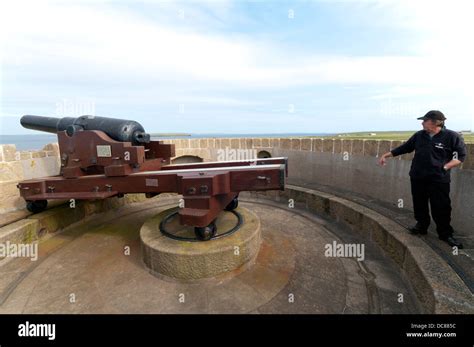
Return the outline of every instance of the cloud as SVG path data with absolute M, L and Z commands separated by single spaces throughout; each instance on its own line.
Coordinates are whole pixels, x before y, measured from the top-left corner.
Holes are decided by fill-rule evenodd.
M 287 43 L 227 29 L 230 23 L 251 21 L 231 1 L 185 2 L 148 2 L 138 5 L 126 2 L 126 7 L 110 2 L 76 2 L 72 3 L 40 1 L 24 2 L 2 2 L 0 25 L 0 40 L 2 44 L 3 96 L 2 102 L 7 114 L 28 104 L 52 105 L 66 97 L 94 98 L 100 105 L 116 105 L 133 104 L 152 107 L 165 104 L 193 103 L 213 105 L 222 108 L 268 104 L 276 91 L 286 91 L 290 94 L 301 88 L 323 87 L 329 85 L 377 87 L 380 91 L 371 96 L 372 100 L 413 96 L 457 94 L 474 98 L 471 82 L 474 76 L 472 66 L 473 50 L 469 36 L 474 30 L 469 17 L 470 3 L 454 2 L 394 1 L 350 2 L 343 6 L 346 10 L 356 7 L 363 15 L 358 19 L 376 27 L 391 26 L 411 31 L 421 38 L 415 55 L 407 56 L 397 55 L 383 56 L 371 51 L 364 55 L 334 55 L 317 53 L 317 42 L 308 37 L 308 47 L 288 49 Z
M 24 11 L 24 6 L 10 5 L 8 15 L 2 21 L 2 27 L 5 51 L 3 65 L 14 70 L 18 78 L 36 76 L 38 80 L 56 83 L 65 83 L 60 76 L 68 76 L 72 80 L 81 80 L 81 76 L 86 76 L 88 81 L 112 80 L 127 81 L 141 79 L 145 82 L 202 81 L 244 88 L 266 88 L 333 83 L 383 83 L 464 84 L 467 62 L 462 57 L 456 58 L 457 65 L 445 55 L 399 56 L 326 56 L 322 55 L 300 56 L 298 52 L 288 51 L 272 42 L 260 42 L 244 35 L 221 35 L 214 33 L 203 34 L 180 29 L 179 19 L 176 15 L 174 27 L 168 27 L 131 12 L 118 11 L 108 4 L 94 5 L 69 5 L 40 2 L 33 2 L 29 11 Z M 219 18 L 229 16 L 230 3 L 224 5 L 210 6 Z

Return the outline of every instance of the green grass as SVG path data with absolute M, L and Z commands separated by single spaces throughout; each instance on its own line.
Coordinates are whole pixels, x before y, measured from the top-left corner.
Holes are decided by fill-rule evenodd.
M 415 130 L 411 131 L 374 131 L 343 133 L 327 136 L 323 136 L 323 138 L 348 139 L 348 140 L 357 139 L 387 140 L 406 140 L 417 131 Z M 474 143 L 474 134 L 463 134 L 464 141 L 467 143 Z M 376 135 L 370 135 L 371 133 Z

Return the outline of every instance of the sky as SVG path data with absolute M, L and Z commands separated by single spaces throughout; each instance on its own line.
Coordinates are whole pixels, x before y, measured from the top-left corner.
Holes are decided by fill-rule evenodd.
M 221 133 L 332 133 L 360 131 L 416 130 L 421 128 L 418 118 L 431 109 L 441 110 L 447 117 L 447 127 L 456 130 L 474 130 L 474 48 L 471 35 L 474 31 L 473 11 L 474 3 L 469 1 L 376 0 L 372 1 L 252 1 L 236 0 L 182 1 L 20 1 L 2 1 L 0 10 L 0 134 L 30 134 L 35 132 L 21 128 L 19 118 L 26 114 L 62 117 L 76 117 L 84 114 L 137 120 L 148 132 Z

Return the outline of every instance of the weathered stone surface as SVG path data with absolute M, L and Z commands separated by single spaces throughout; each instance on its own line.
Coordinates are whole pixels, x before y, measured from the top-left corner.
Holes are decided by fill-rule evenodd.
M 184 149 L 189 148 L 191 147 L 190 143 L 190 139 L 181 139 L 179 142 L 179 146 L 177 147 Z
M 7 181 L 3 182 L 0 182 L 0 213 L 3 213 L 20 209 L 24 208 L 25 204 L 24 200 L 20 196 L 18 188 L 16 186 L 19 181 Z
M 329 198 L 329 212 L 331 217 L 339 221 L 346 223 L 352 229 L 359 232 L 362 228 L 362 214 L 357 210 L 357 206 L 353 205 L 353 203 L 336 198 Z
M 52 143 L 48 144 L 43 147 L 43 151 L 49 152 L 47 151 L 52 151 L 56 153 L 56 155 L 59 155 L 60 151 L 59 148 L 59 144 L 57 143 Z
M 362 140 L 353 140 L 352 145 L 352 154 L 355 155 L 363 155 L 364 151 L 364 144 Z
M 462 169 L 465 170 L 474 170 L 474 155 L 470 155 L 468 154 L 465 160 L 462 164 Z
M 472 299 L 472 295 L 458 276 L 453 271 L 447 263 L 438 257 L 434 256 L 434 252 L 420 241 L 417 245 L 408 245 L 409 251 L 406 256 L 403 268 L 413 281 L 414 288 L 420 298 L 420 301 L 428 312 L 434 312 L 439 314 L 466 313 L 474 314 L 474 303 Z
M 391 142 L 393 141 L 381 140 L 379 146 L 378 155 L 379 157 L 385 153 L 389 151 L 390 151 L 392 143 L 391 145 Z
M 288 201 L 294 200 L 293 201 L 293 206 L 292 208 L 302 209 L 306 209 L 307 207 L 307 198 L 308 196 L 306 192 L 302 190 L 293 189 L 288 191 Z
M 384 228 L 380 227 L 372 230 L 372 232 L 370 234 L 370 239 L 378 244 L 381 248 L 386 249 L 387 247 L 387 232 Z
M 253 140 L 250 138 L 244 138 L 246 139 L 241 139 L 241 145 L 243 149 L 252 149 L 253 147 Z
M 102 212 L 105 212 L 111 210 L 115 210 L 119 208 L 124 206 L 127 202 L 128 204 L 128 199 L 132 199 L 130 198 L 126 198 L 127 194 L 122 198 L 114 197 L 103 200 L 102 207 Z
M 31 153 L 31 158 L 42 158 L 47 156 L 46 153 L 46 151 L 34 151 L 32 152 Z
M 281 138 L 280 141 L 280 147 L 283 149 L 291 149 L 291 140 L 288 138 Z
M 449 305 L 449 299 L 453 295 L 451 291 L 458 292 L 457 284 L 453 282 L 454 287 L 444 286 L 436 286 L 427 282 L 430 275 L 425 269 L 417 268 L 422 260 L 427 267 L 433 269 L 437 263 L 429 264 L 422 259 L 414 259 L 412 247 L 421 247 L 412 236 L 406 234 L 406 230 L 400 230 L 400 226 L 393 226 L 393 222 L 385 220 L 376 215 L 370 215 L 364 212 L 360 218 L 361 209 L 356 209 L 354 213 L 346 211 L 353 205 L 346 204 L 342 206 L 343 201 L 336 201 L 340 204 L 332 202 L 333 217 L 339 215 L 341 220 L 354 225 L 363 227 L 356 230 L 369 234 L 371 239 L 383 248 L 398 265 L 406 267 L 406 271 L 411 273 L 409 277 L 410 281 L 416 280 L 415 275 L 422 273 L 422 278 L 417 279 L 426 282 L 416 285 L 417 293 L 421 293 L 420 297 L 427 302 L 427 312 L 434 308 L 438 312 L 453 312 L 458 313 L 469 307 L 464 305 L 462 296 L 458 299 L 461 304 Z M 305 205 L 308 209 L 319 213 L 323 212 L 331 212 L 329 198 L 325 197 L 314 198 L 305 191 L 294 192 L 287 192 L 277 197 L 295 197 L 298 203 Z M 363 186 L 368 192 L 372 192 L 372 188 L 378 185 L 377 181 L 379 168 L 370 166 L 370 171 L 364 171 L 363 158 L 359 158 L 361 164 L 353 163 L 355 171 L 359 177 L 365 178 L 358 181 L 351 182 L 355 186 Z M 308 165 L 318 163 L 317 160 L 309 160 L 313 158 L 321 159 L 321 165 L 327 163 L 328 157 L 321 156 L 326 153 L 311 153 L 308 157 Z M 379 155 L 389 146 L 395 147 L 397 142 L 379 141 L 377 151 Z M 462 177 L 464 181 L 468 180 L 468 176 L 458 176 L 454 182 L 454 186 L 458 185 L 456 194 L 466 190 L 464 185 L 460 186 Z M 390 172 L 391 166 L 387 166 L 382 174 L 386 176 L 387 182 L 393 182 L 394 178 Z M 202 149 L 194 149 L 190 151 L 183 151 L 182 154 L 204 156 Z M 275 195 L 266 192 L 255 194 L 259 199 L 270 198 L 275 199 Z M 357 143 L 361 144 L 363 142 L 353 140 L 353 153 L 357 150 Z M 317 139 L 313 139 L 313 151 L 317 152 Z M 429 290 L 436 293 L 431 302 Z M 301 142 L 301 150 L 306 151 L 304 143 L 304 138 Z M 464 169 L 473 163 L 468 161 L 464 164 Z M 346 139 L 342 145 L 342 151 L 346 147 Z M 366 151 L 373 152 L 369 144 Z M 287 148 L 291 150 L 292 146 L 291 140 Z M 386 188 L 388 193 L 391 188 L 389 183 Z M 110 206 L 120 206 L 122 205 L 113 203 Z M 265 139 L 260 139 L 263 146 Z M 304 158 L 303 153 L 296 153 Z M 402 164 L 399 162 L 388 165 Z M 331 146 L 331 154 L 333 148 L 338 146 Z M 301 165 L 304 173 L 305 166 Z M 268 141 L 273 144 L 273 139 Z M 377 141 L 370 140 L 366 143 Z M 47 158 L 37 158 L 42 160 Z M 323 180 L 323 184 L 328 183 Z M 429 260 L 429 255 L 425 258 Z M 16 162 L 7 162 L 11 164 Z M 400 191 L 399 186 L 396 187 Z
M 412 254 L 408 253 L 404 262 L 404 268 L 408 276 L 411 280 L 411 283 L 426 313 L 436 313 L 436 305 L 433 291 L 428 282 L 424 276 L 423 272 L 412 256 Z
M 271 145 L 273 148 L 277 148 L 280 147 L 280 139 L 278 138 L 272 138 L 271 141 Z
M 365 231 L 369 233 L 371 240 L 375 241 L 381 248 L 386 249 L 387 245 L 387 232 L 377 221 L 379 216 L 375 215 L 372 213 L 365 213 L 362 215 L 362 219 L 361 223 Z
M 294 150 L 300 150 L 301 148 L 301 139 L 294 138 L 292 139 L 291 140 L 291 149 Z
M 38 238 L 39 225 L 38 221 L 34 220 L 27 219 L 23 219 L 0 228 L 0 243 L 4 244 L 8 241 L 11 243 L 30 243 L 36 241 Z
M 358 232 L 365 233 L 383 249 L 407 275 L 419 299 L 424 313 L 474 313 L 474 306 L 472 302 L 472 296 L 466 286 L 449 266 L 420 239 L 411 235 L 401 226 L 397 223 L 368 208 L 361 206 L 354 202 L 314 190 L 288 185 L 285 192 L 280 192 L 280 196 L 284 198 L 292 198 L 299 201 L 305 201 L 308 209 L 316 213 L 328 215 L 337 220 L 345 223 Z
M 146 201 L 147 199 L 145 195 L 145 194 L 140 193 L 138 194 L 127 194 L 124 196 L 125 200 L 125 203 L 128 204 L 140 202 Z
M 228 138 L 224 138 L 226 139 L 221 139 L 221 147 L 222 149 L 229 148 L 230 148 L 230 139 Z
M 162 219 L 172 211 L 167 210 L 148 220 L 142 227 L 140 231 L 143 253 L 143 260 L 146 265 L 153 273 L 173 278 L 185 280 L 193 280 L 212 277 L 237 269 L 256 257 L 260 245 L 261 237 L 260 222 L 256 215 L 246 209 L 239 207 L 239 212 L 244 215 L 245 222 L 238 232 L 223 238 L 205 242 L 193 242 L 174 240 L 163 235 L 158 228 Z M 235 223 L 234 217 L 226 220 L 224 216 L 218 228 L 226 230 Z M 182 233 L 187 237 L 193 237 L 187 233 L 193 234 L 192 228 L 177 227 L 176 233 Z
M 200 139 L 199 142 L 200 143 L 199 146 L 201 148 L 207 148 L 209 147 L 208 140 L 209 139 Z
M 54 233 L 72 224 L 81 220 L 85 217 L 85 211 L 84 207 L 80 204 L 76 204 L 76 208 L 70 208 L 69 205 L 48 210 L 38 214 L 31 215 L 28 219 L 32 220 L 36 220 L 39 224 L 39 228 L 44 230 L 48 233 Z M 112 203 L 112 199 L 108 199 L 107 202 Z
M 208 140 L 208 147 L 209 149 L 213 149 L 216 148 L 215 145 L 215 140 L 214 138 L 210 138 L 206 140 Z
M 104 203 L 103 205 L 104 200 L 97 200 L 93 201 L 87 201 L 83 202 L 84 213 L 86 217 L 94 214 L 104 212 Z
M 308 210 L 315 213 L 328 215 L 329 213 L 329 198 L 325 196 L 318 194 L 310 194 L 307 201 Z
M 23 179 L 24 178 L 23 171 L 23 167 L 21 163 L 22 162 L 15 161 L 11 161 L 13 162 L 0 162 L 0 182 L 11 181 L 17 180 L 18 181 Z
M 190 144 L 190 148 L 199 148 L 200 144 L 200 139 L 191 139 L 189 140 Z
M 307 138 L 303 138 L 305 139 L 301 139 L 301 150 L 306 151 L 311 151 L 312 149 L 312 145 L 313 139 Z
M 18 159 L 23 160 L 25 160 L 33 158 L 32 157 L 32 152 L 28 151 L 21 151 L 19 152 L 20 158 Z
M 342 139 L 342 153 L 345 154 L 343 153 L 351 154 L 352 152 L 352 144 L 353 140 L 346 140 Z
M 58 175 L 60 171 L 60 164 L 59 157 L 44 157 L 40 158 L 35 158 L 27 160 L 23 160 L 19 162 L 22 168 L 24 179 L 28 179 L 41 177 L 52 176 Z
M 333 153 L 334 151 L 334 140 L 332 139 L 324 139 L 323 144 L 323 152 L 329 153 Z
M 211 158 L 211 151 L 209 149 L 205 148 L 199 150 L 199 157 L 206 161 L 209 161 Z
M 59 150 L 59 145 L 56 141 L 56 143 L 50 143 L 44 146 L 43 149 L 44 150 L 46 151 L 51 150 Z
M 376 156 L 378 151 L 379 141 L 375 140 L 365 140 L 364 143 L 364 155 L 366 156 L 370 156 L 374 157 Z
M 186 151 L 180 148 L 176 148 L 178 149 L 175 149 L 175 158 L 177 158 L 183 156 L 185 152 Z
M 313 139 L 313 143 L 312 150 L 314 152 L 322 152 L 323 150 L 323 139 Z
M 473 154 L 474 156 L 474 144 L 470 143 L 472 144 L 466 144 L 467 152 L 467 154 L 472 156 Z
M 255 138 L 251 139 L 253 140 L 252 142 L 253 148 L 258 148 L 262 147 L 262 145 L 261 138 Z
M 240 147 L 240 139 L 236 138 L 232 138 L 230 141 L 230 147 L 234 149 L 239 149 Z
M 2 160 L 3 161 L 7 162 L 14 161 L 19 159 L 16 155 L 17 151 L 16 150 L 16 146 L 11 144 L 2 144 L 4 145 L 0 145 L 0 156 Z
M 343 144 L 343 140 L 337 139 L 335 139 L 334 142 L 334 152 L 335 154 L 342 153 Z

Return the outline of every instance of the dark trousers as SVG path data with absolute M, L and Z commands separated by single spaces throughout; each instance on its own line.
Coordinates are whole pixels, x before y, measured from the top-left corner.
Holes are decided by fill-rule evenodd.
M 439 237 L 445 238 L 453 235 L 453 229 L 450 224 L 451 220 L 451 201 L 449 196 L 450 190 L 450 183 L 435 182 L 428 180 L 423 180 L 411 179 L 411 187 L 414 211 L 414 216 L 416 220 L 422 227 L 427 229 L 430 224 L 429 203 L 431 207 L 431 214 L 436 224 Z

